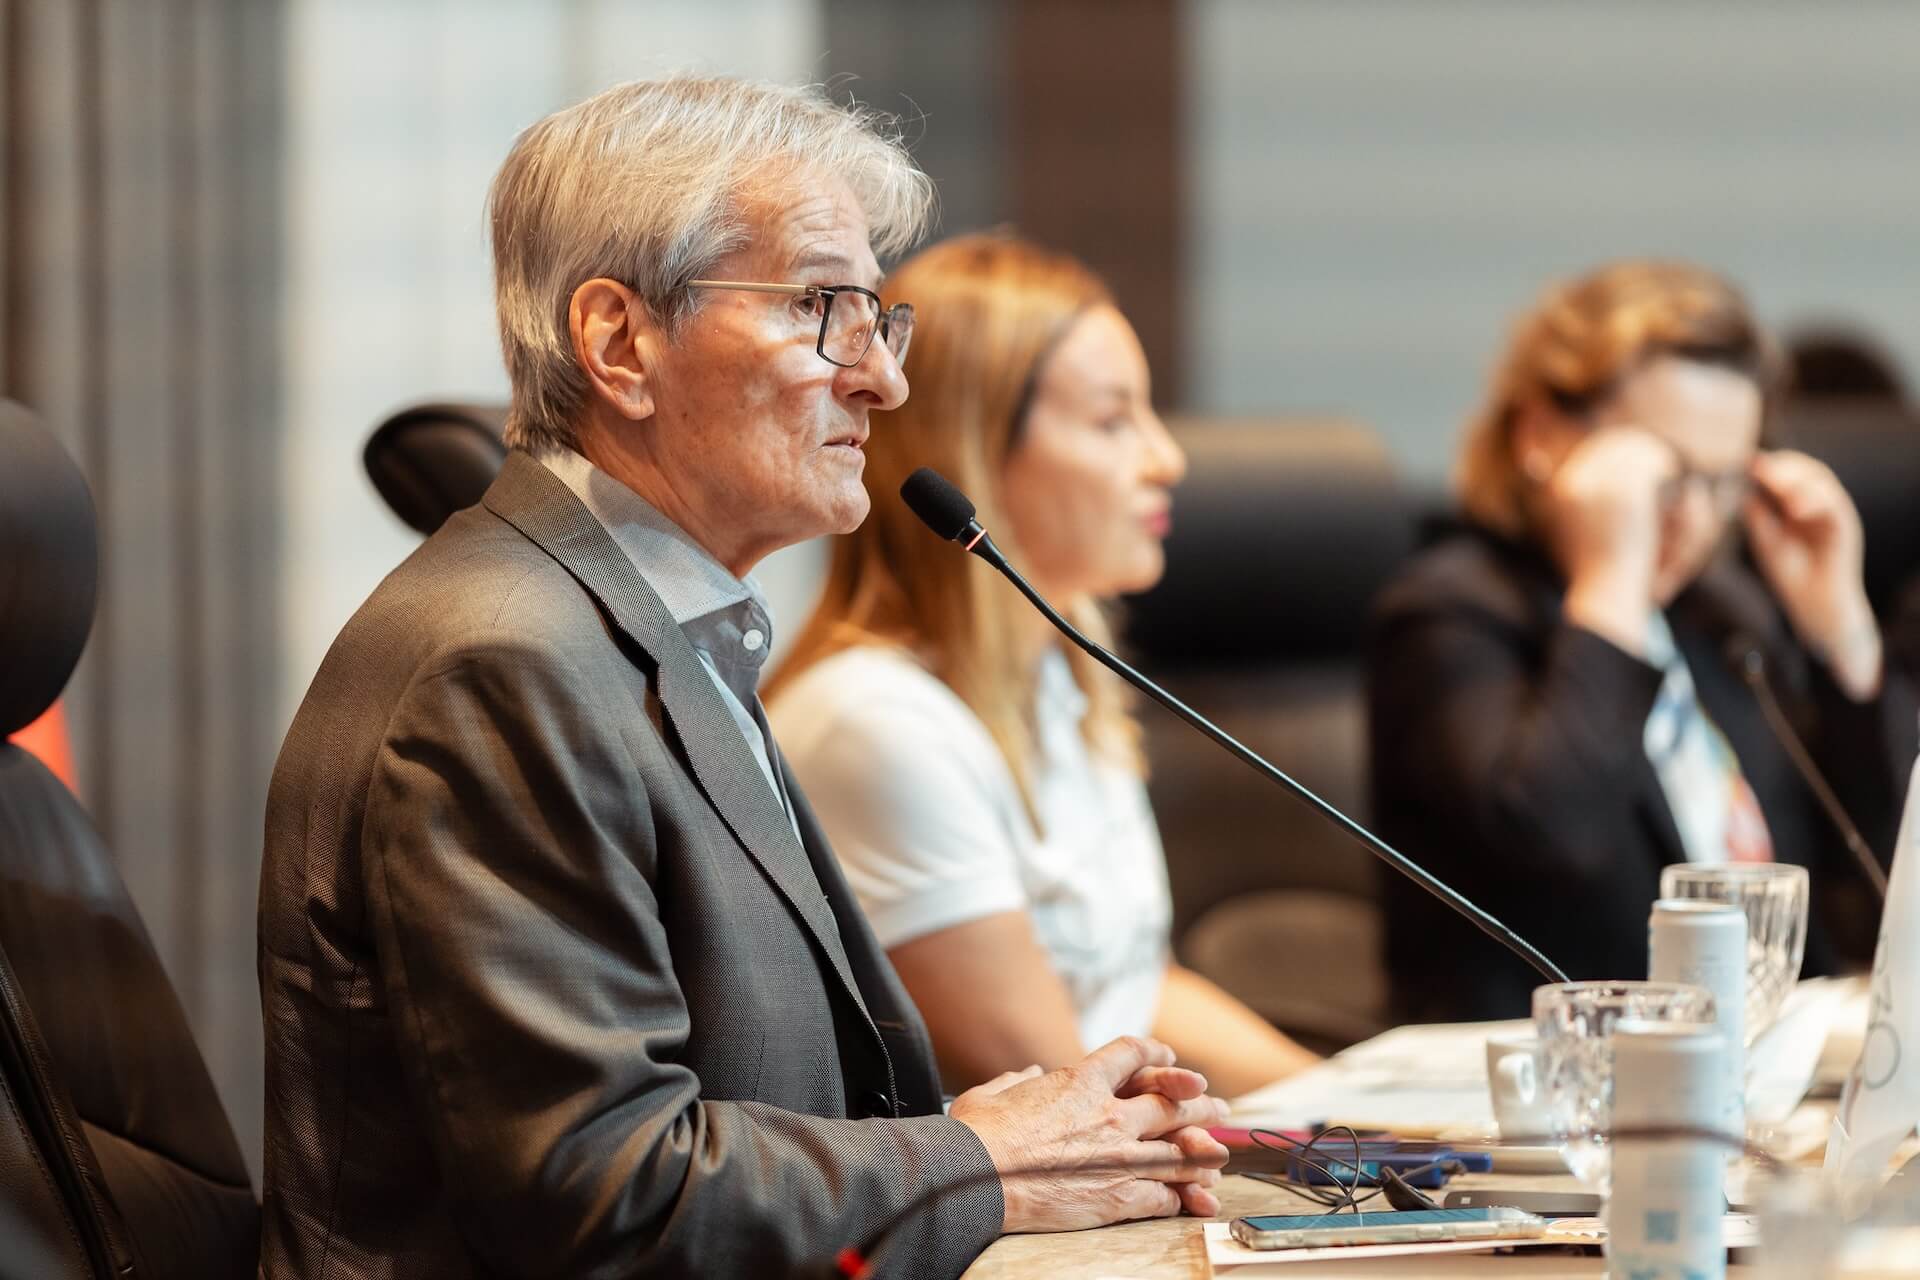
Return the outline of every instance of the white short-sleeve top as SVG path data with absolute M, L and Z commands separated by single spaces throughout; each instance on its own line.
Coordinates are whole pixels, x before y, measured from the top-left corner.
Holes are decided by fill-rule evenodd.
M 1063 654 L 1049 648 L 1037 679 L 1034 805 L 1045 839 L 1029 819 L 1011 770 L 984 725 L 949 687 L 900 649 L 867 645 L 845 650 L 811 667 L 783 689 L 768 710 L 776 739 L 833 845 L 882 945 L 889 948 L 943 928 L 1002 912 L 1024 909 L 1076 1008 L 1081 1039 L 1091 1049 L 1118 1035 L 1150 1032 L 1169 957 L 1171 908 L 1164 856 L 1144 786 L 1130 770 L 1089 750 L 1080 731 L 1087 704 Z

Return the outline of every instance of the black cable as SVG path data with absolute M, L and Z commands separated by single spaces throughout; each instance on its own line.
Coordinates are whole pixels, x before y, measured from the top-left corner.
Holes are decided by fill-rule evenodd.
M 1377 1175 L 1367 1175 L 1362 1168 L 1361 1139 L 1350 1125 L 1324 1127 L 1305 1143 L 1286 1133 L 1263 1129 L 1249 1130 L 1249 1136 L 1261 1149 L 1278 1151 L 1327 1178 L 1334 1185 L 1345 1190 L 1344 1196 L 1326 1192 L 1322 1187 L 1283 1175 L 1255 1172 L 1243 1174 L 1336 1211 L 1343 1206 L 1355 1212 L 1359 1212 L 1359 1206 L 1386 1194 L 1391 1203 L 1392 1179 L 1411 1179 L 1442 1168 L 1458 1173 L 1466 1170 L 1457 1159 L 1441 1158 L 1404 1170 L 1381 1169 Z M 1305 1158 L 1305 1153 L 1316 1150 L 1320 1141 L 1328 1135 L 1345 1132 L 1354 1145 L 1354 1159 L 1348 1166 L 1351 1176 L 1349 1181 L 1343 1183 L 1337 1171 Z M 1376 1185 L 1365 1196 L 1356 1196 L 1357 1190 L 1371 1179 Z M 1286 1149 L 1269 1146 L 1269 1138 L 1290 1144 Z M 1407 1190 L 1417 1197 L 1420 1193 L 1409 1186 Z
M 1346 1195 L 1342 1197 L 1321 1187 L 1294 1178 L 1286 1188 L 1325 1207 L 1337 1210 L 1343 1201 L 1350 1208 L 1354 1207 L 1353 1192 L 1359 1180 L 1359 1141 L 1357 1132 L 1349 1126 L 1330 1126 L 1318 1130 L 1311 1139 L 1304 1143 L 1286 1133 L 1262 1128 L 1249 1130 L 1249 1138 L 1262 1149 L 1288 1155 L 1290 1160 L 1306 1166 L 1326 1177 L 1333 1186 L 1345 1189 Z M 1351 1185 L 1342 1182 L 1337 1172 L 1325 1165 L 1307 1158 L 1305 1153 L 1314 1151 L 1323 1136 L 1343 1130 L 1353 1137 L 1355 1159 L 1349 1166 L 1355 1179 Z M 1270 1146 L 1270 1139 L 1291 1144 L 1285 1148 Z
M 1801 740 L 1774 694 L 1763 650 L 1750 637 L 1736 634 L 1728 644 L 1727 655 L 1756 698 L 1772 732 L 1838 832 L 1864 875 L 1884 903 L 1888 889 L 1888 875 L 1869 847 Z

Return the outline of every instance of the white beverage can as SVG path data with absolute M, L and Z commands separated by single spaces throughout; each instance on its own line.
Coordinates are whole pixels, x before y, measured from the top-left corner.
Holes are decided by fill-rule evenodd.
M 1634 1137 L 1632 1131 L 1659 1127 L 1722 1132 L 1720 1097 L 1723 1079 L 1724 1036 L 1714 1024 L 1621 1019 L 1611 1036 L 1613 1075 L 1611 1190 L 1605 1208 L 1607 1275 L 1618 1280 L 1721 1280 L 1725 1275 L 1723 1176 L 1730 1147 L 1710 1136 Z
M 1649 925 L 1649 978 L 1654 981 L 1682 983 L 1704 987 L 1714 998 L 1717 1024 L 1726 1040 L 1720 1121 L 1730 1133 L 1744 1134 L 1745 1043 L 1744 1038 L 1747 985 L 1747 918 L 1740 906 L 1695 899 L 1660 899 L 1653 904 Z

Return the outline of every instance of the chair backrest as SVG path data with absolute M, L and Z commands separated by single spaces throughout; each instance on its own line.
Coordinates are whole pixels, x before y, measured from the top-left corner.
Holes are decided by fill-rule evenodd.
M 1176 493 L 1166 572 L 1158 587 L 1127 602 L 1127 637 L 1138 657 L 1174 691 L 1338 806 L 1364 817 L 1366 761 L 1360 646 L 1371 599 L 1412 548 L 1423 503 L 1401 484 L 1384 443 L 1368 428 L 1342 421 L 1275 419 L 1174 424 L 1189 459 L 1189 474 Z M 1177 722 L 1147 709 L 1154 802 L 1169 841 L 1178 930 L 1214 903 L 1235 893 L 1280 887 L 1308 887 L 1367 894 L 1374 879 L 1369 857 L 1320 819 Z M 1175 852 L 1176 838 L 1192 846 Z
M 377 426 L 363 450 L 363 461 L 373 485 L 398 516 L 422 534 L 431 534 L 453 513 L 477 502 L 502 466 L 507 451 L 503 438 L 506 406 L 431 402 L 401 410 Z
M 1899 402 L 1906 400 L 1906 384 L 1898 361 L 1882 340 L 1865 329 L 1843 323 L 1803 326 L 1787 335 L 1788 387 L 1795 400 L 1870 399 Z
M 152 1280 L 238 1280 L 256 1273 L 259 1213 L 244 1160 L 173 989 L 110 856 L 72 793 L 33 757 L 13 745 L 0 745 L 0 1045 L 11 1105 L 23 1121 L 11 1126 L 0 1113 L 0 1224 L 12 1220 L 74 1240 L 86 1267 L 72 1274 Z M 96 539 L 91 499 L 73 462 L 24 409 L 0 401 L 0 567 L 0 737 L 34 720 L 63 688 L 84 646 L 94 605 Z M 42 1169 L 38 1185 L 22 1185 L 5 1175 L 17 1167 Z M 0 1256 L 0 1275 L 13 1276 L 11 1257 Z

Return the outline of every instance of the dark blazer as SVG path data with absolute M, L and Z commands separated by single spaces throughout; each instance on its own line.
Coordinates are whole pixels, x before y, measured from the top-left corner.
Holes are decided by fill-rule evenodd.
M 1539 553 L 1477 529 L 1451 531 L 1414 559 L 1377 601 L 1368 653 L 1373 812 L 1385 837 L 1540 947 L 1573 978 L 1645 978 L 1649 911 L 1662 866 L 1685 860 L 1681 840 L 1658 777 L 1643 751 L 1643 728 L 1663 678 L 1658 670 L 1561 617 L 1561 577 Z M 1757 576 L 1729 556 L 1713 566 L 1667 610 L 1702 703 L 1733 748 L 1770 828 L 1777 858 L 1810 866 L 1813 896 L 1805 972 L 1818 975 L 1872 948 L 1878 908 L 1840 838 L 1768 728 L 1758 701 L 1727 656 L 1746 636 L 1759 645 L 1780 698 L 1869 844 L 1888 860 L 1917 744 L 1912 686 L 1890 666 L 1881 697 L 1864 705 L 1850 702 L 1797 641 Z M 1388 889 L 1388 961 L 1402 1015 L 1449 1020 L 1526 1016 L 1536 975 L 1414 886 L 1396 879 Z
M 926 1030 L 872 935 L 791 775 L 800 841 L 688 641 L 605 529 L 545 467 L 515 451 L 480 505 L 458 514 L 380 585 L 335 641 L 290 730 L 271 783 L 261 890 L 259 965 L 267 1043 L 264 1277 L 315 1280 L 373 1277 L 607 1277 L 813 1273 L 919 1195 L 956 1180 L 981 1179 L 913 1221 L 887 1255 L 894 1275 L 955 1275 L 998 1233 L 1004 1209 L 988 1155 L 969 1128 L 946 1117 Z

